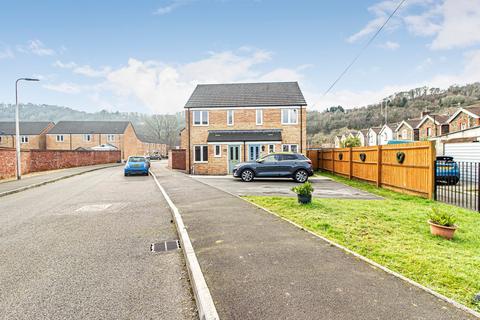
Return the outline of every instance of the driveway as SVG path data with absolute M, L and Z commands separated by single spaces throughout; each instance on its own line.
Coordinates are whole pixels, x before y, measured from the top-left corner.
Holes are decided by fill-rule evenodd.
M 214 177 L 210 176 L 190 176 L 196 180 L 219 189 L 236 195 L 243 196 L 297 196 L 290 189 L 299 184 L 289 179 L 256 179 L 252 182 L 247 183 L 229 176 Z M 312 183 L 315 190 L 313 196 L 317 198 L 361 199 L 370 200 L 383 199 L 380 197 L 334 181 L 325 177 L 312 177 L 308 180 Z

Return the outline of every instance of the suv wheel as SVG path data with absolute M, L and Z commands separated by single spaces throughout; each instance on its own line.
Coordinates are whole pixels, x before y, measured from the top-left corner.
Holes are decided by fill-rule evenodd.
M 296 171 L 293 178 L 296 182 L 303 183 L 307 181 L 308 179 L 308 172 L 306 170 L 300 169 L 301 170 Z
M 249 169 L 246 169 L 242 171 L 241 176 L 242 181 L 247 182 L 251 182 L 254 178 L 254 173 L 253 171 Z

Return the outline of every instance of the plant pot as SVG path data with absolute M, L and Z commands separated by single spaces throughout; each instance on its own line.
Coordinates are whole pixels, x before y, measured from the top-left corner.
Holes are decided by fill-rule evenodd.
M 307 195 L 301 195 L 299 194 L 297 195 L 298 199 L 298 203 L 302 204 L 306 204 L 311 203 L 312 196 L 311 194 Z
M 449 240 L 452 239 L 457 228 L 457 226 L 449 227 L 436 224 L 430 220 L 428 222 L 430 225 L 430 230 L 432 235 L 437 235 Z

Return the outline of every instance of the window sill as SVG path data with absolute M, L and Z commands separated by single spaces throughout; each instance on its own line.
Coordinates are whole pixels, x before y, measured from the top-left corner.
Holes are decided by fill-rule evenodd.
M 210 124 L 194 124 L 191 126 L 198 127 L 205 127 L 209 125 Z
M 197 164 L 208 164 L 208 161 L 195 161 L 192 163 Z

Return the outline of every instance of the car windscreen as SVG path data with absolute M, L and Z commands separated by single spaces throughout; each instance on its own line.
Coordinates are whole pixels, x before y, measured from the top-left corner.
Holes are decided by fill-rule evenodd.
M 130 157 L 128 160 L 128 162 L 144 162 L 147 160 L 143 157 Z

